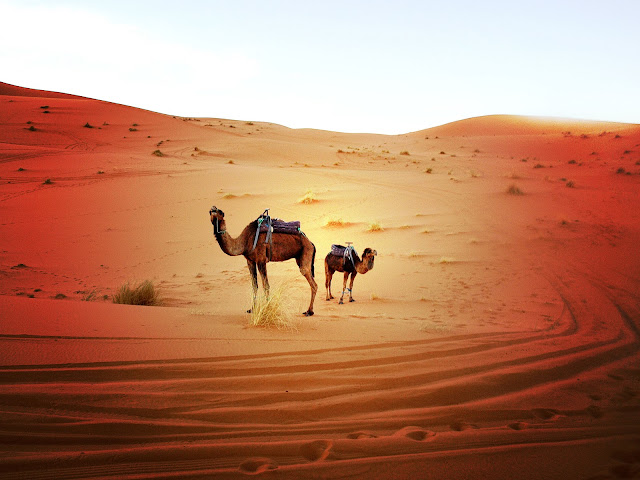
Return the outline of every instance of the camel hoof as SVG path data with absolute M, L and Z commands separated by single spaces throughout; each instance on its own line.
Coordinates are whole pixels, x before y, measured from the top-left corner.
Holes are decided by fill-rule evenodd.
M 341 300 L 340 299 L 339 304 L 344 304 L 343 300 Z
M 246 312 L 246 313 L 250 313 L 248 314 L 252 313 L 252 309 L 248 309 Z
M 355 300 L 351 298 L 349 301 L 350 302 L 355 302 Z
M 309 317 L 309 316 L 313 316 L 314 314 L 314 312 L 309 310 L 309 311 L 304 312 L 303 315 Z

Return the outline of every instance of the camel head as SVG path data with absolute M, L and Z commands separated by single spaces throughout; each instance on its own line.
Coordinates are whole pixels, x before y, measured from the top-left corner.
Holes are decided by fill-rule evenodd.
M 374 265 L 374 261 L 376 254 L 377 256 L 377 251 L 368 247 L 363 251 L 362 258 L 362 262 L 366 265 L 368 270 L 372 269 Z
M 211 223 L 214 225 L 214 234 L 219 233 L 220 233 L 219 228 L 219 222 L 224 219 L 224 212 L 213 205 L 209 211 Z

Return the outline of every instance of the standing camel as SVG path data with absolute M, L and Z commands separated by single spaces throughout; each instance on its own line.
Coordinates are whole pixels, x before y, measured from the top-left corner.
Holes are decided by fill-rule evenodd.
M 314 264 L 316 249 L 313 243 L 300 231 L 295 233 L 257 232 L 262 221 L 258 219 L 248 224 L 237 238 L 233 238 L 228 234 L 223 211 L 213 206 L 210 211 L 210 218 L 214 228 L 214 235 L 223 252 L 228 255 L 233 256 L 243 255 L 246 259 L 251 277 L 252 283 L 254 305 L 258 287 L 257 278 L 257 270 L 260 274 L 263 288 L 265 295 L 269 296 L 269 285 L 266 267 L 266 263 L 270 261 L 278 262 L 295 259 L 302 275 L 306 278 L 311 288 L 311 298 L 308 310 L 303 313 L 306 317 L 314 314 L 313 307 L 317 289 L 317 284 L 314 279 Z
M 325 258 L 325 284 L 327 292 L 326 300 L 328 301 L 334 298 L 331 293 L 331 285 L 332 277 L 335 271 L 344 272 L 343 288 L 339 303 L 344 304 L 343 300 L 345 291 L 349 291 L 349 301 L 354 302 L 352 294 L 354 279 L 358 273 L 364 274 L 373 269 L 375 256 L 377 252 L 367 247 L 364 251 L 361 260 L 351 246 L 347 248 L 337 245 L 333 245 L 331 251 Z M 349 288 L 346 287 L 349 276 L 351 277 Z

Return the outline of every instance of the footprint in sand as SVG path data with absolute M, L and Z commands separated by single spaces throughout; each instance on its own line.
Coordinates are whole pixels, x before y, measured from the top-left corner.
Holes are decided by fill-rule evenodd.
M 256 475 L 263 472 L 270 470 L 274 470 L 278 468 L 278 464 L 274 461 L 270 459 L 266 458 L 249 458 L 240 464 L 239 469 L 243 473 L 251 475 Z
M 544 420 L 556 420 L 559 418 L 559 414 L 558 410 L 541 408 L 537 408 L 532 410 L 533 415 L 538 418 Z
M 328 459 L 332 454 L 333 442 L 326 440 L 318 440 L 307 444 L 302 445 L 300 449 L 301 455 L 306 459 L 312 462 L 324 460 Z
M 449 425 L 451 429 L 459 432 L 471 429 L 477 429 L 478 427 L 465 421 L 456 421 Z
M 510 423 L 508 426 L 510 429 L 518 431 L 523 430 L 529 428 L 529 424 L 524 422 L 513 422 L 515 423 Z
M 393 436 L 400 436 L 408 438 L 415 441 L 424 441 L 433 437 L 437 434 L 432 431 L 423 429 L 419 427 L 413 426 L 407 426 L 396 432 Z
M 373 438 L 378 438 L 378 436 L 370 432 L 366 431 L 359 431 L 357 432 L 351 433 L 347 435 L 348 440 L 349 439 L 354 439 Z

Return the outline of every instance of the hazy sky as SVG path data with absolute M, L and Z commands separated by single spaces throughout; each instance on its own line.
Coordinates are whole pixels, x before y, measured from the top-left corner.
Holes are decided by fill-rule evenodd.
M 27 87 L 77 94 L 181 116 L 203 116 L 274 122 L 295 128 L 306 127 L 350 132 L 405 133 L 469 117 L 497 113 L 553 116 L 640 123 L 640 0 L 466 1 L 326 1 L 233 0 L 191 1 L 10 1 L 0 0 L 0 81 Z

